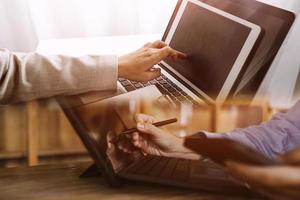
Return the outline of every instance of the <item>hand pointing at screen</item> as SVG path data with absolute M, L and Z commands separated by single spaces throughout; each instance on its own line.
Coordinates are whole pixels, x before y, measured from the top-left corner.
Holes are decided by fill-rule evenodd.
M 127 79 L 139 81 L 147 81 L 151 80 L 160 76 L 160 69 L 153 66 L 160 62 L 168 57 L 170 57 L 175 60 L 180 59 L 187 58 L 187 55 L 181 52 L 177 51 L 173 49 L 165 43 L 161 41 L 156 41 L 152 43 L 148 43 L 138 50 L 129 54 L 119 57 L 119 77 L 127 78 Z

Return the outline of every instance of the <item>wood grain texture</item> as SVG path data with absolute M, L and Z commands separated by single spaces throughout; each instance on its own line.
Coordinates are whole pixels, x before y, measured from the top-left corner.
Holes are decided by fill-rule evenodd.
M 159 185 L 135 183 L 131 182 L 126 184 L 118 189 L 114 189 L 107 186 L 107 185 L 101 176 L 88 178 L 78 178 L 82 171 L 88 167 L 91 163 L 80 163 L 63 165 L 43 166 L 20 168 L 1 169 L 0 174 L 0 199 L 10 199 L 21 200 L 25 199 L 38 200 L 42 199 L 45 200 L 80 200 L 84 199 L 95 200 L 103 199 L 122 200 L 142 200 L 164 199 L 181 200 L 186 199 L 211 200 L 215 199 L 232 200 L 259 199 L 256 197 L 240 197 L 228 196 L 217 194 L 207 193 L 200 191 L 188 190 L 161 186 Z
M 28 122 L 27 123 L 28 145 L 27 149 L 28 153 L 28 165 L 30 166 L 34 166 L 38 164 L 38 139 L 39 135 L 38 122 L 39 117 L 38 116 L 38 102 L 36 101 L 32 101 L 27 103 L 27 118 Z

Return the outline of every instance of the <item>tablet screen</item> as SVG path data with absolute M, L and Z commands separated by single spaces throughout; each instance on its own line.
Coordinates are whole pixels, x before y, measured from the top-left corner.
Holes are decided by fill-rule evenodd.
M 178 72 L 212 99 L 215 100 L 220 92 L 226 80 L 248 37 L 252 29 L 240 23 L 230 19 L 210 10 L 188 1 L 179 22 L 174 21 L 174 24 L 178 23 L 177 27 L 174 33 L 170 32 L 166 40 L 172 48 L 184 52 L 188 54 L 188 59 L 175 62 L 169 58 L 165 60 L 166 63 Z

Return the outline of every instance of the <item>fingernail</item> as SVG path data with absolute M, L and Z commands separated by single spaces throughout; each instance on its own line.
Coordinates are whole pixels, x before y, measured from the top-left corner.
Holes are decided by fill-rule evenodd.
M 145 125 L 142 123 L 138 123 L 137 126 L 138 129 L 145 129 Z

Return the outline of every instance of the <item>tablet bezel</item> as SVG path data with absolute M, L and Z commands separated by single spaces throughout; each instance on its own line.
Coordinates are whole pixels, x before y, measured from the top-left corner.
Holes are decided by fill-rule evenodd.
M 164 61 L 161 62 L 162 66 L 169 72 L 175 75 L 186 83 L 195 91 L 203 97 L 210 103 L 223 103 L 228 96 L 245 63 L 246 63 L 247 59 L 256 43 L 256 42 L 260 35 L 262 30 L 259 26 L 243 19 L 235 16 L 216 8 L 197 0 L 182 0 L 175 10 L 174 14 L 176 14 L 171 17 L 174 18 L 169 26 L 166 31 L 162 40 L 169 44 L 171 41 L 181 18 L 183 14 L 188 3 L 190 2 L 209 10 L 215 13 L 223 16 L 243 25 L 251 29 L 247 39 L 230 72 L 225 81 L 222 88 L 217 96 L 216 100 L 213 99 L 203 91 L 186 78 Z

